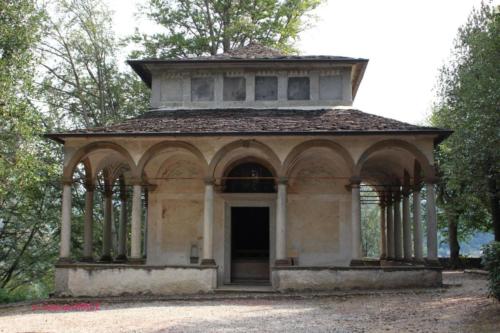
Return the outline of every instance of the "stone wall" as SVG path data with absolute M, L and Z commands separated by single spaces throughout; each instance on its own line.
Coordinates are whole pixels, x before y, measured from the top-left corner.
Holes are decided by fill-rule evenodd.
M 375 289 L 391 289 L 415 287 L 438 287 L 442 285 L 442 274 L 441 269 L 436 268 L 418 267 L 392 267 L 388 268 L 374 267 L 274 267 L 272 274 L 272 284 L 275 289 L 280 291 L 323 290 Z
M 94 297 L 107 296 L 116 296 L 130 294 L 147 294 L 162 295 L 203 293 L 210 292 L 216 287 L 216 267 L 199 267 L 165 266 L 121 265 L 113 264 L 107 265 L 78 264 L 74 265 L 62 265 L 56 266 L 55 278 L 56 296 L 90 296 Z
M 153 73 L 151 104 L 152 108 L 232 108 L 236 107 L 265 108 L 292 107 L 351 106 L 352 102 L 351 68 L 347 66 L 321 69 L 304 70 L 295 68 L 279 70 L 274 69 L 254 70 L 250 69 L 202 70 L 191 70 L 170 72 L 165 70 L 158 70 Z

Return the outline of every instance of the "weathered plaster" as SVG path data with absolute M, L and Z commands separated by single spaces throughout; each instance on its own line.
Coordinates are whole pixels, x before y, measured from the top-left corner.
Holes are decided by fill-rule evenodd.
M 148 267 L 140 266 L 134 267 L 121 265 L 102 267 L 87 265 L 80 267 L 56 267 L 56 294 L 60 296 L 116 296 L 130 294 L 153 294 L 158 295 L 181 294 L 188 294 L 212 291 L 216 286 L 216 268 L 164 267 Z
M 442 275 L 441 270 L 420 267 L 366 268 L 352 268 L 316 267 L 311 269 L 303 268 L 292 269 L 282 268 L 278 269 L 274 268 L 272 272 L 272 284 L 275 289 L 281 291 L 287 291 L 292 290 L 296 291 L 307 290 L 337 290 L 360 289 L 392 289 L 414 287 L 437 287 L 442 285 Z

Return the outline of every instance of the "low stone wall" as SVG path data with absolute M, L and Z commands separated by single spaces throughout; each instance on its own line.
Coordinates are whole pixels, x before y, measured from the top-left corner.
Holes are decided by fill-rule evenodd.
M 426 267 L 423 266 L 419 267 L 295 267 L 274 267 L 272 273 L 272 282 L 274 289 L 281 291 L 322 290 L 376 289 L 390 289 L 414 287 L 437 287 L 442 285 L 442 272 L 440 268 Z
M 64 264 L 56 266 L 55 279 L 56 295 L 61 296 L 114 296 L 132 294 L 145 294 L 160 295 L 183 294 L 204 293 L 213 291 L 217 285 L 217 266 L 159 266 L 103 264 Z

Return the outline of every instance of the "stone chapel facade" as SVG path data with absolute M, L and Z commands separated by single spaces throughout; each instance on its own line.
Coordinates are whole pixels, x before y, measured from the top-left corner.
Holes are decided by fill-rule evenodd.
M 165 294 L 209 292 L 231 284 L 268 284 L 276 291 L 363 288 L 391 288 L 441 285 L 441 271 L 437 263 L 437 233 L 434 191 L 435 176 L 433 148 L 451 133 L 442 129 L 412 125 L 362 112 L 353 108 L 352 104 L 368 63 L 366 59 L 329 56 L 285 56 L 274 50 L 254 43 L 242 48 L 216 56 L 181 59 L 149 59 L 128 61 L 133 69 L 152 90 L 151 109 L 139 117 L 106 127 L 85 129 L 46 135 L 64 145 L 64 163 L 60 259 L 56 266 L 56 292 L 61 295 L 94 296 L 129 294 Z M 363 259 L 361 241 L 361 204 L 374 198 L 378 201 L 381 211 L 380 259 Z M 83 253 L 78 257 L 71 257 L 73 173 L 80 164 L 85 171 L 86 213 L 83 229 Z M 97 176 L 104 180 L 104 203 L 103 242 L 99 258 L 93 246 L 93 211 Z M 420 189 L 426 186 L 427 234 L 423 236 Z M 117 247 L 112 246 L 113 206 L 120 207 Z

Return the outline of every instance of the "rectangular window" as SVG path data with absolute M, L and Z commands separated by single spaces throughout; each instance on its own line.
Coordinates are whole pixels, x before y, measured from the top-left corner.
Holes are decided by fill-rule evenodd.
M 289 77 L 288 80 L 288 87 L 287 92 L 288 100 L 310 100 L 310 84 L 309 77 Z
M 223 101 L 244 101 L 246 98 L 246 81 L 244 77 L 224 77 L 223 88 Z
M 191 78 L 191 101 L 214 101 L 214 78 L 210 77 L 204 77 L 202 78 Z
M 332 76 L 320 76 L 319 86 L 320 86 L 319 98 L 322 100 L 342 100 L 342 76 L 338 75 Z
M 277 100 L 278 92 L 278 78 L 274 76 L 255 76 L 255 101 L 262 101 Z

